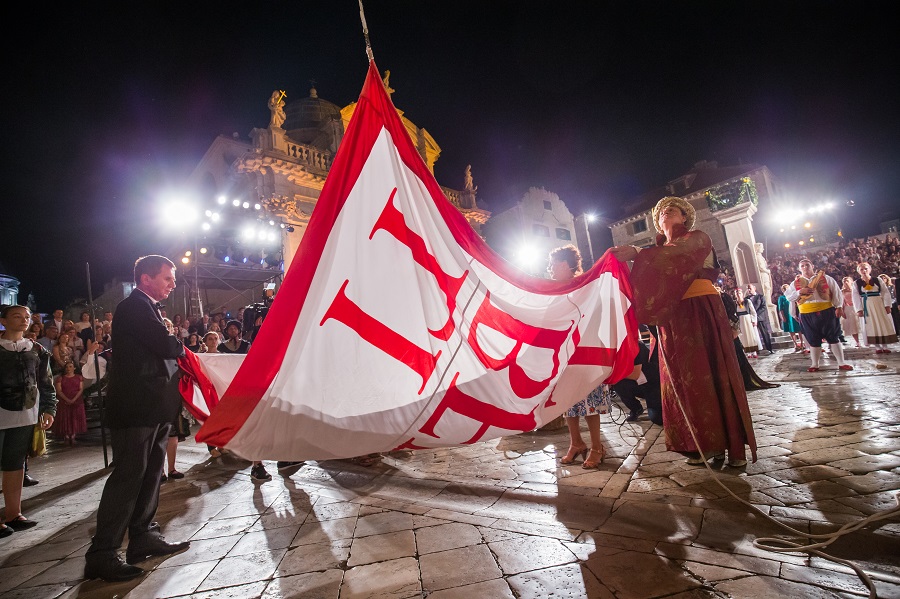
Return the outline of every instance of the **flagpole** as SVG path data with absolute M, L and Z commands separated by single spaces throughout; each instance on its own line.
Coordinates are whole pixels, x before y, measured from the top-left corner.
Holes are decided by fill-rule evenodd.
M 374 57 L 370 42 L 368 29 L 365 17 L 363 5 L 362 0 L 358 0 L 359 4 L 361 21 L 365 40 L 366 48 L 366 52 L 369 62 L 374 61 Z
M 97 389 L 97 397 L 100 421 L 101 437 L 103 452 L 104 467 L 109 467 L 109 462 L 107 448 L 107 443 L 105 427 L 104 400 L 103 396 L 102 383 L 100 374 L 99 357 L 98 353 L 94 352 L 93 356 Z M 89 261 L 85 263 L 86 273 L 88 297 L 88 304 L 90 308 L 90 325 L 92 329 L 95 343 L 99 343 L 96 333 L 95 320 L 94 316 L 95 308 L 93 300 Z

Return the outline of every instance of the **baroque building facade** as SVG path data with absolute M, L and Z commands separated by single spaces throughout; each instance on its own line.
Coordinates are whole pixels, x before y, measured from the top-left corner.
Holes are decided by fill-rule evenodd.
M 193 171 L 187 182 L 194 195 L 209 206 L 206 217 L 228 216 L 243 225 L 210 226 L 210 234 L 200 235 L 178 255 L 183 263 L 184 297 L 173 300 L 192 314 L 211 309 L 230 308 L 258 301 L 262 284 L 278 280 L 296 254 L 331 167 L 332 162 L 356 107 L 355 102 L 342 107 L 320 97 L 314 86 L 307 97 L 288 102 L 285 92 L 276 90 L 269 99 L 270 121 L 266 128 L 253 128 L 248 142 L 237 134 L 217 136 Z M 478 233 L 491 214 L 479 207 L 469 167 L 464 175 L 462 189 L 441 186 L 446 198 L 456 206 Z M 398 108 L 398 113 L 409 135 L 432 174 L 442 150 L 429 132 L 413 123 Z M 388 70 L 383 78 L 387 91 L 391 93 Z M 241 228 L 253 225 L 253 235 L 245 235 Z

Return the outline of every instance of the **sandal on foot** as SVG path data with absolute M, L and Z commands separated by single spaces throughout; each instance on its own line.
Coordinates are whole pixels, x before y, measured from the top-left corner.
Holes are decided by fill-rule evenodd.
M 560 464 L 565 465 L 569 465 L 575 463 L 575 461 L 580 455 L 582 458 L 582 460 L 586 459 L 589 449 L 585 446 L 580 448 L 576 448 L 570 445 L 569 449 L 567 453 L 564 457 L 560 458 Z
M 599 468 L 605 457 L 605 448 L 601 446 L 600 449 L 590 449 L 588 458 L 584 459 L 582 464 L 582 468 L 587 469 L 592 469 Z

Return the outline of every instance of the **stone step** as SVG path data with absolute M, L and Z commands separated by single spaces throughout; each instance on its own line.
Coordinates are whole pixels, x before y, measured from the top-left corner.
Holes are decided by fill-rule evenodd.
M 773 349 L 779 350 L 788 349 L 793 349 L 795 346 L 789 334 L 782 332 L 773 332 L 772 337 L 772 343 Z

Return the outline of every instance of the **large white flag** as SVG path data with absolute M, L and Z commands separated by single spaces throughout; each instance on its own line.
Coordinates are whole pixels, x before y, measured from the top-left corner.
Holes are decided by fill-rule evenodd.
M 609 257 L 572 282 L 557 282 L 526 276 L 491 251 L 444 195 L 413 145 L 371 61 L 363 90 L 299 249 L 251 349 L 235 371 L 237 357 L 201 355 L 200 379 L 208 375 L 223 397 L 197 434 L 197 440 L 225 447 L 246 458 L 282 460 L 345 458 L 376 452 L 463 444 L 533 430 L 556 417 L 602 382 L 618 380 L 632 371 L 637 341 L 626 268 Z

